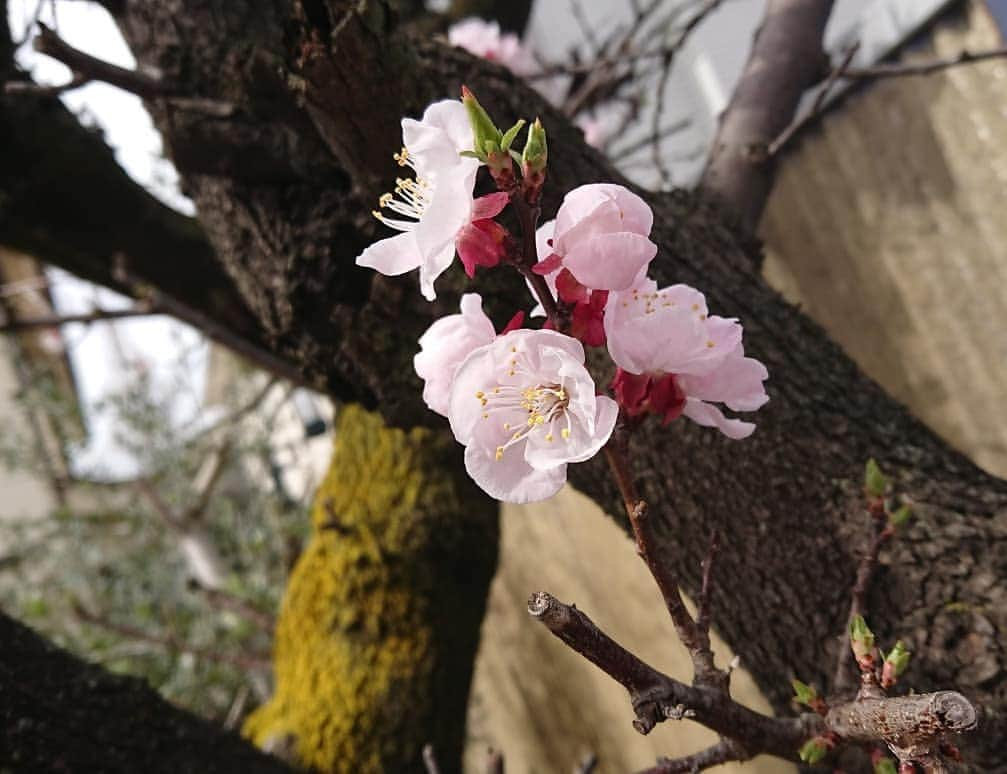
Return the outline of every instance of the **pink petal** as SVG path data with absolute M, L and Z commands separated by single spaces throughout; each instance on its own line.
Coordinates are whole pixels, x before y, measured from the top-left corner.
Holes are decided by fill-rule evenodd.
M 735 419 L 727 419 L 720 410 L 711 404 L 696 399 L 688 398 L 682 414 L 701 426 L 716 427 L 727 437 L 738 440 L 746 438 L 755 431 L 755 424 Z
M 640 273 L 656 255 L 657 246 L 645 236 L 627 232 L 602 235 L 580 242 L 563 257 L 563 263 L 581 283 L 590 288 L 619 291 L 630 288 Z
M 473 221 L 496 217 L 507 205 L 509 201 L 509 195 L 503 192 L 497 192 L 474 199 L 471 218 Z
M 545 276 L 551 274 L 560 268 L 562 264 L 562 260 L 560 256 L 555 254 L 550 254 L 548 257 L 538 262 L 532 267 L 532 271 L 538 275 Z
M 504 335 L 514 330 L 520 329 L 523 325 L 525 318 L 525 312 L 522 310 L 518 310 L 500 332 L 500 335 Z

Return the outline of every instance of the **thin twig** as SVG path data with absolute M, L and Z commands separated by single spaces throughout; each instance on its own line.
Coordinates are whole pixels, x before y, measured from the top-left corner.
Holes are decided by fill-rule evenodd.
M 90 81 L 101 81 L 118 87 L 147 99 L 166 96 L 175 93 L 175 89 L 161 80 L 147 75 L 138 71 L 126 69 L 94 57 L 69 45 L 52 30 L 42 23 L 38 23 L 39 33 L 34 42 L 35 50 L 56 59 L 68 66 L 73 73 Z
M 153 305 L 139 304 L 133 308 L 116 310 L 99 309 L 85 313 L 62 315 L 49 315 L 30 318 L 12 319 L 0 324 L 0 333 L 10 333 L 42 328 L 50 328 L 73 323 L 91 324 L 95 322 L 165 314 Z
M 713 584 L 712 583 L 713 569 L 720 546 L 720 533 L 715 530 L 712 535 L 706 557 L 702 564 L 702 576 L 701 589 L 697 604 L 696 627 L 700 635 L 706 638 L 706 644 L 709 648 L 709 634 L 711 622 Z
M 847 69 L 843 77 L 854 80 L 868 80 L 907 76 L 926 75 L 956 66 L 967 64 L 972 64 L 996 58 L 1007 58 L 1007 46 L 976 52 L 963 50 L 953 57 L 914 62 L 894 63 L 879 64 L 871 67 Z
M 583 758 L 583 760 L 574 767 L 573 774 L 593 774 L 598 764 L 598 757 L 595 753 L 590 753 Z
M 505 761 L 503 753 L 500 750 L 488 750 L 486 769 L 487 774 L 504 774 L 505 770 Z
M 748 760 L 751 756 L 744 747 L 732 740 L 722 738 L 719 742 L 694 754 L 675 759 L 661 759 L 656 766 L 639 772 L 639 774 L 693 774 L 714 766 L 730 762 L 739 762 Z
M 846 621 L 847 627 L 856 615 L 864 615 L 866 611 L 864 601 L 877 565 L 881 548 L 892 535 L 892 531 L 885 518 L 882 505 L 882 514 L 872 513 L 869 517 L 870 531 L 865 540 L 865 549 L 857 568 L 854 585 L 851 594 L 851 603 Z M 848 692 L 855 686 L 852 652 L 846 645 L 848 634 L 845 626 L 841 638 L 833 682 L 833 693 L 839 695 Z
M 257 625 L 260 630 L 266 633 L 272 633 L 275 627 L 274 617 L 258 609 L 247 600 L 224 590 L 211 588 L 201 584 L 197 579 L 192 579 L 189 586 L 198 591 L 206 598 L 210 605 L 216 608 L 233 612 Z
M 422 752 L 422 757 L 427 774 L 440 774 L 440 769 L 433 746 L 429 743 L 424 745 Z
M 767 153 L 769 157 L 776 156 L 780 151 L 805 125 L 817 119 L 822 112 L 829 94 L 837 81 L 847 73 L 850 64 L 860 46 L 859 40 L 848 47 L 839 65 L 832 69 L 818 92 L 811 108 L 804 116 L 793 122 L 776 138 L 768 146 Z
M 267 670 L 271 668 L 271 661 L 267 654 L 227 654 L 193 647 L 171 635 L 154 635 L 132 626 L 117 623 L 86 609 L 78 601 L 73 604 L 74 615 L 83 622 L 98 626 L 128 639 L 159 646 L 165 649 L 190 654 L 199 659 L 226 664 L 243 669 Z

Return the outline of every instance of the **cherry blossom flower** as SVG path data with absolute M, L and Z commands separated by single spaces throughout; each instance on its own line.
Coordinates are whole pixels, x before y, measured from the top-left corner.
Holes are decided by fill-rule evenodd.
M 645 278 L 628 291 L 610 294 L 604 320 L 609 351 L 619 370 L 613 385 L 617 398 L 629 415 L 638 415 L 649 411 L 661 415 L 665 423 L 683 414 L 703 426 L 716 427 L 731 438 L 745 438 L 754 431 L 754 423 L 728 418 L 713 403 L 722 403 L 734 411 L 755 411 L 768 401 L 762 382 L 769 376 L 762 362 L 745 356 L 742 341 L 742 327 L 737 320 L 708 315 L 705 297 L 698 290 L 682 284 L 658 290 L 654 281 Z
M 648 238 L 653 222 L 653 213 L 644 200 L 624 187 L 613 184 L 591 184 L 576 188 L 567 194 L 557 214 L 550 254 L 534 268 L 537 273 L 549 274 L 561 267 L 568 269 L 579 283 L 592 290 L 627 290 L 642 275 L 657 252 L 657 246 Z
M 415 178 L 398 178 L 394 192 L 384 194 L 379 201 L 381 208 L 402 217 L 390 217 L 379 211 L 373 213 L 378 220 L 401 233 L 371 244 L 356 260 L 356 264 L 374 269 L 385 275 L 394 276 L 419 268 L 421 293 L 429 300 L 435 299 L 434 280 L 452 264 L 458 238 L 474 219 L 487 217 L 474 203 L 473 192 L 479 161 L 458 155 L 472 146 L 472 134 L 467 113 L 459 100 L 446 100 L 429 105 L 420 121 L 407 118 L 402 121 L 404 148 L 394 156 L 399 165 L 415 171 Z
M 566 464 L 588 460 L 600 450 L 612 433 L 619 406 L 610 398 L 596 395 L 595 385 L 584 365 L 584 349 L 578 341 L 555 331 L 519 329 L 498 337 L 495 341 L 472 352 L 455 373 L 448 414 L 455 438 L 466 447 L 465 462 L 468 473 L 488 494 L 502 501 L 521 503 L 545 499 L 556 493 L 566 480 Z
M 465 49 L 474 55 L 503 65 L 519 76 L 524 76 L 533 72 L 536 68 L 534 57 L 522 44 L 518 36 L 512 33 L 501 33 L 498 22 L 489 22 L 473 17 L 461 21 L 451 26 L 448 31 L 448 38 L 451 45 Z
M 568 269 L 558 266 L 544 277 L 553 297 L 572 305 L 569 334 L 589 346 L 601 346 L 605 344 L 603 317 L 608 295 L 608 291 L 590 289 L 579 283 Z M 541 226 L 536 233 L 536 246 L 541 268 L 552 253 L 552 249 L 555 221 L 549 221 Z M 546 316 L 543 308 L 540 302 L 532 311 L 532 316 Z M 529 290 L 535 295 L 533 287 L 528 282 Z M 551 327 L 551 323 L 546 323 L 546 327 Z
M 496 336 L 492 323 L 482 310 L 481 296 L 475 293 L 462 295 L 460 305 L 461 313 L 443 317 L 434 322 L 419 339 L 421 350 L 414 358 L 414 367 L 417 373 L 424 381 L 423 399 L 430 409 L 443 416 L 447 417 L 452 384 L 456 369 L 472 351 L 492 342 Z

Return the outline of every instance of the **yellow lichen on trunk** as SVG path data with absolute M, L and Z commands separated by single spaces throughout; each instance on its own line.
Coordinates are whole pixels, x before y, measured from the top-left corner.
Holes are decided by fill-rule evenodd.
M 274 653 L 276 687 L 274 696 L 248 718 L 243 732 L 263 748 L 281 750 L 300 766 L 326 772 L 422 771 L 420 751 L 426 741 L 437 745 L 448 771 L 460 760 L 466 702 L 479 629 L 497 549 L 497 509 L 466 478 L 453 443 L 445 435 L 418 428 L 408 432 L 385 427 L 379 416 L 350 405 L 340 412 L 332 463 L 313 505 L 313 534 L 290 576 L 277 626 Z

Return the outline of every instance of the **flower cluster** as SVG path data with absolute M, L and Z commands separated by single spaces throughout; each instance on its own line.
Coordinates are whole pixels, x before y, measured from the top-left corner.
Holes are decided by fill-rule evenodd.
M 752 434 L 755 424 L 725 416 L 718 403 L 735 412 L 752 412 L 769 400 L 762 385 L 768 375 L 762 363 L 744 354 L 742 325 L 736 320 L 709 314 L 704 294 L 684 284 L 661 288 L 646 273 L 659 248 L 650 238 L 654 214 L 643 199 L 620 185 L 586 184 L 567 193 L 554 221 L 542 225 L 532 236 L 548 159 L 543 128 L 537 120 L 529 129 L 523 154 L 510 149 L 525 122 L 501 132 L 467 89 L 462 100 L 431 104 L 421 120 L 403 120 L 404 149 L 394 158 L 416 176 L 397 180 L 395 192 L 381 197 L 382 210 L 403 216 L 395 219 L 378 210 L 375 217 L 400 233 L 369 246 L 356 262 L 394 276 L 418 268 L 423 296 L 434 298 L 434 280 L 449 267 L 457 253 L 469 278 L 478 268 L 509 264 L 521 271 L 540 304 L 532 314 L 550 313 L 542 329 L 524 328 L 522 311 L 498 335 L 477 294 L 462 296 L 460 313 L 438 319 L 423 335 L 413 364 L 424 384 L 423 399 L 430 408 L 448 419 L 455 438 L 464 445 L 466 470 L 492 497 L 511 502 L 537 501 L 554 495 L 565 482 L 567 465 L 592 458 L 608 442 L 620 414 L 630 427 L 652 412 L 666 424 L 681 415 L 738 440 Z M 610 397 L 600 392 L 585 364 L 584 346 L 606 347 L 616 369 Z M 480 166 L 486 165 L 499 191 L 477 199 L 473 193 Z M 510 206 L 525 232 L 517 239 L 496 219 Z M 535 256 L 521 247 L 534 236 Z

